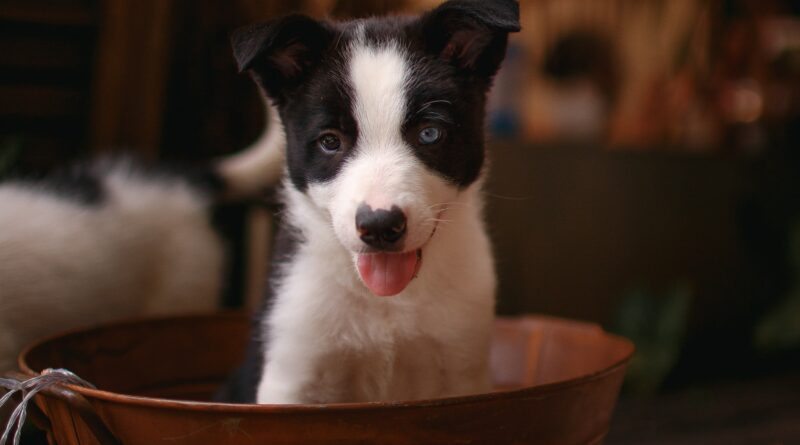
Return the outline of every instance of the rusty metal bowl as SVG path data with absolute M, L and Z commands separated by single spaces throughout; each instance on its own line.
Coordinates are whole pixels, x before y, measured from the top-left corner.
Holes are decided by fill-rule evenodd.
M 204 402 L 241 358 L 249 331 L 249 318 L 240 314 L 219 314 L 120 323 L 66 334 L 37 343 L 21 354 L 19 363 L 24 375 L 33 376 L 46 368 L 67 368 L 96 385 L 99 390 L 67 385 L 37 395 L 37 405 L 46 418 L 39 418 L 52 443 L 63 445 L 113 444 L 138 445 L 166 444 L 185 445 L 270 444 L 524 444 L 600 444 L 606 434 L 633 345 L 627 340 L 606 333 L 596 325 L 560 319 L 535 316 L 497 320 L 491 359 L 496 392 L 443 399 L 371 403 L 314 405 L 229 405 Z

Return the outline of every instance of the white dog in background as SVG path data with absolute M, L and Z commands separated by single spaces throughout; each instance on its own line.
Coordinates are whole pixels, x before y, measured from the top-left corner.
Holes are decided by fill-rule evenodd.
M 0 183 L 0 374 L 16 367 L 16 359 L 22 348 L 38 339 L 64 331 L 122 319 L 210 311 L 219 307 L 227 259 L 226 247 L 211 220 L 212 205 L 218 202 L 253 197 L 277 183 L 281 176 L 285 137 L 275 111 L 267 114 L 266 131 L 252 146 L 238 154 L 225 158 L 203 171 L 179 171 L 158 166 L 146 166 L 123 157 L 85 163 L 38 180 L 7 180 Z
M 181 176 L 142 170 L 125 161 L 95 163 L 70 173 L 37 181 L 10 181 L 0 184 L 0 371 L 14 367 L 16 357 L 22 347 L 37 339 L 61 331 L 122 318 L 211 309 L 217 307 L 223 276 L 223 245 L 210 224 L 209 213 L 210 194 Z

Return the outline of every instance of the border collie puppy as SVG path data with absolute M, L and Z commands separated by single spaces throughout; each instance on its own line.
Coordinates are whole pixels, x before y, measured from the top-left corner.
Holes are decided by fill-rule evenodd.
M 482 180 L 485 174 L 484 119 L 487 92 L 505 53 L 508 33 L 520 30 L 518 4 L 513 0 L 452 0 L 417 18 L 379 18 L 331 23 L 295 15 L 237 30 L 231 39 L 240 69 L 249 71 L 278 112 L 285 140 L 284 219 L 271 280 L 271 294 L 258 321 L 246 361 L 219 394 L 220 401 L 285 404 L 405 400 L 477 393 L 489 390 L 488 353 L 494 308 L 495 276 L 490 245 L 483 223 Z M 273 167 L 242 162 L 255 177 L 240 183 L 245 189 Z M 264 161 L 279 158 L 273 152 L 260 155 Z

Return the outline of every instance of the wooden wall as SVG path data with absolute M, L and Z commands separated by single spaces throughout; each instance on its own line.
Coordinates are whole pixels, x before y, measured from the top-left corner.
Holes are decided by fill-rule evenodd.
M 498 311 L 503 314 L 537 312 L 599 322 L 611 328 L 626 296 L 643 289 L 651 299 L 666 298 L 679 285 L 690 295 L 681 359 L 673 375 L 674 382 L 688 377 L 731 375 L 769 367 L 764 357 L 754 350 L 754 328 L 765 314 L 788 296 L 796 279 L 791 269 L 790 240 L 800 215 L 800 157 L 793 155 L 755 158 L 639 151 L 607 151 L 592 147 L 538 146 L 512 143 L 492 145 L 487 217 L 494 244 L 499 278 Z
M 24 166 L 30 168 L 46 167 L 72 159 L 86 153 L 89 136 L 88 122 L 90 111 L 93 60 L 98 31 L 98 15 L 94 2 L 86 0 L 57 1 L 53 0 L 7 0 L 0 3 L 0 141 L 14 138 L 24 147 Z

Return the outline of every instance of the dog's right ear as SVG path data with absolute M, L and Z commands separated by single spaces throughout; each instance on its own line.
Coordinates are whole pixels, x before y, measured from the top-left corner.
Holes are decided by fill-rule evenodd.
M 332 32 L 321 23 L 303 15 L 295 14 L 272 21 L 247 26 L 236 30 L 231 37 L 234 55 L 240 71 L 251 71 L 255 79 L 271 98 L 279 99 L 292 88 L 300 83 L 304 77 L 321 58 L 322 53 L 332 40 Z

